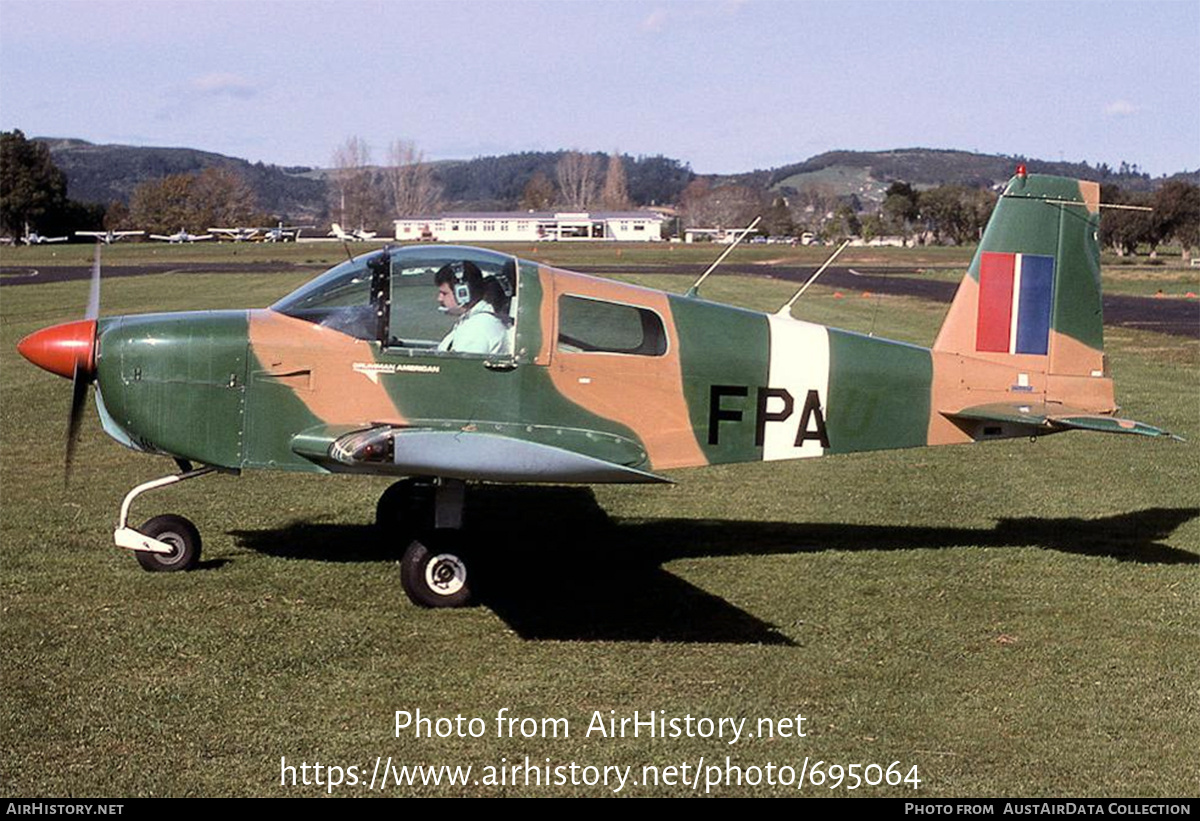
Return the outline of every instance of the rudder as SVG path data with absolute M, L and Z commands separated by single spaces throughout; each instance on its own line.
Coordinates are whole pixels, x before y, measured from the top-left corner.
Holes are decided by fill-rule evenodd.
M 963 407 L 1003 401 L 1032 401 L 1100 413 L 1116 411 L 1113 390 L 1104 359 L 1099 246 L 1099 187 L 1097 183 L 1020 172 L 1006 185 L 932 349 L 944 372 L 954 372 L 956 378 L 943 381 L 941 410 L 950 414 Z

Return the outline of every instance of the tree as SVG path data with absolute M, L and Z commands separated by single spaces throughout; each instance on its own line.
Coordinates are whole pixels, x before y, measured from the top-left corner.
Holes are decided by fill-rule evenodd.
M 882 208 L 882 216 L 889 229 L 907 238 L 913 233 L 913 228 L 919 217 L 918 194 L 909 184 L 902 182 L 895 182 L 888 188 Z
M 1163 240 L 1169 240 L 1179 244 L 1185 261 L 1190 260 L 1192 248 L 1200 246 L 1200 187 L 1179 181 L 1172 181 L 1164 184 L 1156 193 L 1154 199 L 1155 214 L 1159 221 L 1159 234 Z
M 141 184 L 132 193 L 127 220 L 147 228 L 154 233 L 171 233 L 184 229 L 199 231 L 215 226 L 247 226 L 265 221 L 266 217 L 256 212 L 255 195 L 247 183 L 234 171 L 211 166 L 198 174 L 176 174 Z
M 559 161 L 556 167 L 558 186 L 565 206 L 578 211 L 587 210 L 596 201 L 599 188 L 599 157 L 594 154 L 587 154 L 577 151 L 568 151 Z
M 371 152 L 367 143 L 360 137 L 352 136 L 335 149 L 332 159 L 332 174 L 330 188 L 331 210 L 344 227 L 351 228 L 377 224 L 382 220 L 383 208 L 383 198 L 377 188 L 371 166 Z
M 424 160 L 424 155 L 413 142 L 400 139 L 391 142 L 388 155 L 389 163 L 383 174 L 389 190 L 393 212 L 398 217 L 431 215 L 441 208 L 442 188 L 433 180 L 432 169 Z
M 553 182 L 543 173 L 539 171 L 534 174 L 525 187 L 520 202 L 521 208 L 530 211 L 543 211 L 549 209 L 554 203 L 557 193 Z
M 209 167 L 195 176 L 189 194 L 189 205 L 192 215 L 188 224 L 195 224 L 198 231 L 213 226 L 245 226 L 266 221 L 264 215 L 257 214 L 257 203 L 255 194 L 248 184 L 235 172 L 229 169 L 217 167 Z
M 961 245 L 977 242 L 995 204 L 995 198 L 990 192 L 953 185 L 945 185 L 922 192 L 918 200 L 921 220 L 925 223 L 926 229 L 932 232 L 936 245 L 948 240 Z
M 744 228 L 764 209 L 760 193 L 749 187 L 737 185 L 724 185 L 713 188 L 707 180 L 699 178 L 688 185 L 681 196 L 681 207 L 684 213 L 686 224 L 691 227 Z
M 190 203 L 191 191 L 196 176 L 189 174 L 173 174 L 160 179 L 145 182 L 135 188 L 130 199 L 130 216 L 135 223 L 146 228 L 152 233 L 168 233 L 189 227 L 189 223 L 194 217 Z M 190 229 L 201 230 L 200 226 L 192 224 Z
M 887 225 L 883 216 L 879 213 L 872 213 L 862 217 L 860 221 L 860 234 L 864 242 L 869 243 L 874 239 L 884 235 L 887 230 Z
M 793 236 L 796 232 L 796 228 L 784 197 L 776 197 L 772 202 L 771 206 L 763 212 L 763 219 L 759 226 L 768 236 Z
M 1138 246 L 1144 243 L 1154 245 L 1158 242 L 1158 220 L 1153 212 L 1112 208 L 1103 210 L 1100 229 L 1100 241 L 1103 246 L 1113 248 L 1119 256 L 1136 254 Z M 1115 204 L 1150 207 L 1152 200 L 1145 194 L 1127 194 L 1115 186 L 1101 186 L 1101 202 Z
M 615 152 L 609 155 L 601 201 L 603 208 L 612 211 L 624 211 L 632 208 L 628 190 L 628 185 L 623 163 L 619 153 Z
M 103 228 L 106 230 L 121 230 L 130 228 L 132 224 L 129 207 L 124 203 L 118 200 L 112 200 L 106 208 L 103 220 Z
M 0 133 L 0 229 L 10 236 L 18 236 L 28 227 L 32 230 L 44 229 L 52 223 L 57 223 L 67 206 L 66 190 L 67 182 L 66 176 L 52 161 L 48 147 L 42 143 L 27 140 L 20 130 Z
M 842 204 L 836 209 L 833 218 L 826 222 L 822 232 L 827 240 L 835 243 L 853 236 L 858 236 L 861 230 L 861 224 L 855 210 L 848 204 Z

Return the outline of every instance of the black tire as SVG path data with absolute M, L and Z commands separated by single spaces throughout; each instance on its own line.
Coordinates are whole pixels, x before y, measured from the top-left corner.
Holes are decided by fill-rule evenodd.
M 162 554 L 139 550 L 135 552 L 137 560 L 144 570 L 152 572 L 178 572 L 192 569 L 198 564 L 201 553 L 201 537 L 195 525 L 184 517 L 175 515 L 161 515 L 149 519 L 137 530 L 143 534 L 164 542 L 175 548 L 171 554 Z
M 460 551 L 454 548 L 451 538 L 440 534 L 437 539 L 432 540 L 427 537 L 424 541 L 436 541 L 437 547 L 428 546 L 421 540 L 413 541 L 406 550 L 400 564 L 402 587 L 411 601 L 419 606 L 430 608 L 466 607 L 473 603 L 472 589 L 467 570 L 467 564 Z
M 433 526 L 434 488 L 429 480 L 409 478 L 393 483 L 379 498 L 376 508 L 376 526 L 383 534 L 403 544 L 423 534 Z

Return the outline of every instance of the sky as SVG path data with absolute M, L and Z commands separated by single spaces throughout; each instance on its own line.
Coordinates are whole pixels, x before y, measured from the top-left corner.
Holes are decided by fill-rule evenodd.
M 107 2 L 103 0 L 0 0 L 0 129 L 101 143 L 194 148 L 279 165 L 329 166 L 335 149 L 352 136 L 365 140 L 380 164 L 393 140 L 412 140 L 428 159 L 461 159 L 514 152 L 574 149 L 676 157 L 698 173 L 734 173 L 798 162 L 825 151 L 929 147 L 1057 160 L 1136 164 L 1153 176 L 1200 168 L 1200 2 L 812 2 L 773 0 L 618 0 L 497 2 L 326 0 Z

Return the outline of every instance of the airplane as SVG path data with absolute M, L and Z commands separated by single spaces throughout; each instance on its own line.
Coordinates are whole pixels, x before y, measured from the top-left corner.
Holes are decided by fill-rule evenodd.
M 284 226 L 281 220 L 275 228 L 265 229 L 265 233 L 264 240 L 268 242 L 277 242 L 296 241 L 299 237 L 302 230 L 306 228 L 311 228 L 316 227 L 311 225 L 297 226 Z
M 234 228 L 208 228 L 210 233 L 231 239 L 236 242 L 248 241 L 256 238 L 262 229 L 256 228 L 251 228 L 238 227 Z
M 193 235 L 181 228 L 179 232 L 171 235 L 161 235 L 153 234 L 149 235 L 151 239 L 165 241 L 174 244 L 207 240 L 214 238 L 212 234 L 198 235 Z
M 362 227 L 352 231 L 347 231 L 343 229 L 339 223 L 333 223 L 330 232 L 326 235 L 344 241 L 366 241 L 374 239 L 377 235 L 377 232 L 364 230 Z
M 49 237 L 43 236 L 34 231 L 30 231 L 27 225 L 25 233 L 21 238 L 20 241 L 27 245 L 37 245 L 49 243 L 56 243 L 68 241 L 69 237 L 65 236 L 57 237 Z
M 123 230 L 119 231 L 111 230 L 105 231 L 78 231 L 74 232 L 76 237 L 92 237 L 105 244 L 108 245 L 127 237 L 136 236 L 143 236 L 146 232 L 143 230 Z
M 396 476 L 376 504 L 376 521 L 405 548 L 400 565 L 402 587 L 414 603 L 431 608 L 469 605 L 477 581 L 470 530 L 462 529 L 468 482 L 553 483 L 670 482 L 664 471 L 710 465 L 1041 436 L 1075 430 L 1171 437 L 1158 427 L 1120 417 L 1102 343 L 1098 184 L 1019 170 L 1006 186 L 931 349 L 796 320 L 787 305 L 774 315 L 711 302 L 696 293 L 672 294 L 559 269 L 492 250 L 455 246 L 388 246 L 339 264 L 265 309 L 99 317 L 99 261 L 86 319 L 36 331 L 18 344 L 29 361 L 74 381 L 66 464 L 91 383 L 104 431 L 130 449 L 174 458 L 179 472 L 139 485 L 124 498 L 113 540 L 151 571 L 186 571 L 199 561 L 202 538 L 182 515 L 157 515 L 135 529 L 129 526 L 131 504 L 144 492 L 207 475 L 257 470 Z M 472 316 L 481 308 L 504 337 L 493 352 L 476 353 L 444 345 L 456 317 L 436 311 L 433 294 Z

